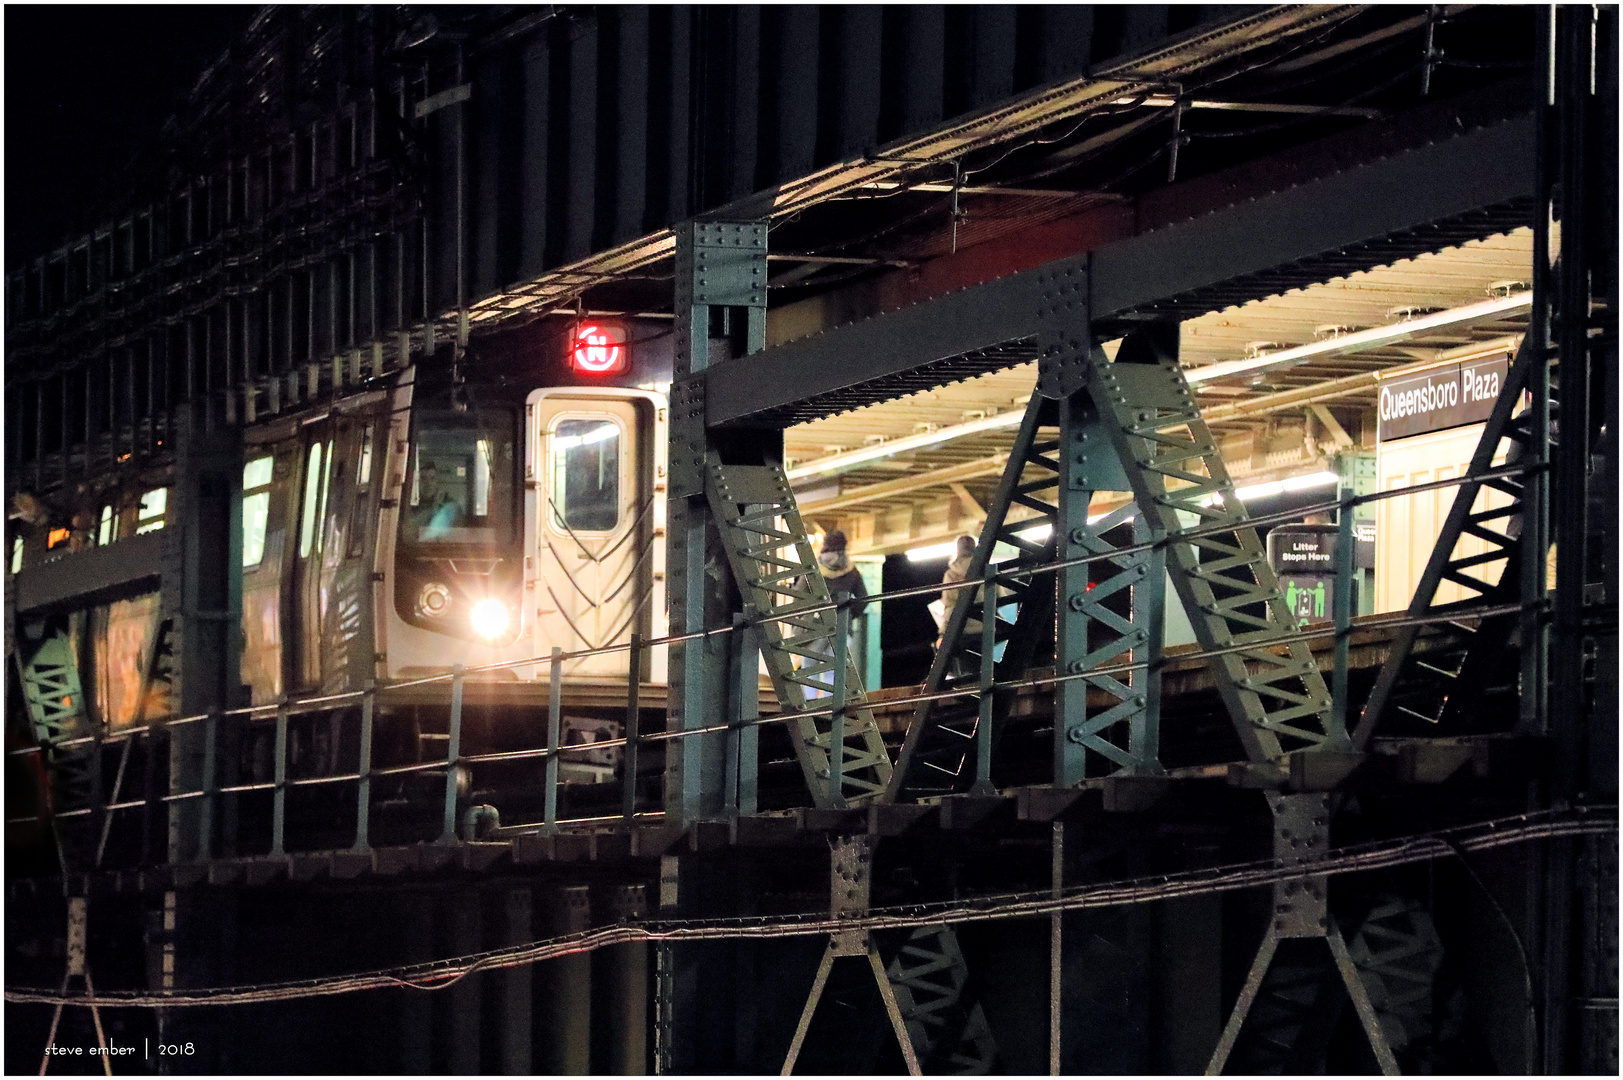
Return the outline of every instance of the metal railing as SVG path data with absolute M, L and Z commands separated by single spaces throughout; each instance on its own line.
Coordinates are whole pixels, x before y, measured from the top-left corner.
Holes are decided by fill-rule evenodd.
M 806 717 L 831 717 L 836 747 L 848 706 L 845 677 L 852 607 L 848 601 L 797 608 L 792 612 L 737 617 L 732 625 L 652 639 L 633 634 L 627 643 L 501 662 L 338 693 L 158 720 L 114 731 L 10 751 L 11 755 L 31 755 L 95 745 L 99 754 L 139 739 L 144 744 L 149 790 L 144 797 L 118 800 L 128 749 L 111 800 L 51 815 L 56 821 L 89 818 L 100 824 L 104 849 L 114 813 L 140 809 L 148 815 L 143 831 L 150 838 L 158 810 L 202 799 L 195 859 L 210 860 L 225 798 L 269 792 L 271 803 L 267 856 L 287 855 L 288 795 L 293 792 L 339 784 L 356 785 L 352 852 L 372 850 L 374 786 L 381 780 L 442 772 L 444 779 L 437 833 L 419 828 L 414 839 L 450 846 L 480 835 L 480 820 L 458 817 L 475 766 L 540 761 L 544 768 L 542 821 L 495 827 L 494 835 L 555 834 L 567 828 L 662 821 L 663 810 L 638 810 L 637 771 L 644 748 L 686 738 L 727 735 L 729 783 L 754 785 L 758 763 L 742 749 L 741 732 Z M 769 623 L 829 609 L 837 612 L 836 656 L 830 693 L 811 708 L 769 716 L 756 715 L 733 694 L 721 722 L 687 730 L 643 730 L 640 714 L 640 669 L 645 652 L 757 629 Z M 545 743 L 518 749 L 464 753 L 464 694 L 468 678 L 541 663 L 549 666 Z M 1351 610 L 1352 509 L 1365 504 L 1544 470 L 1545 466 L 1519 465 L 1361 496 L 1342 488 L 1339 498 L 1247 520 L 1247 526 L 1285 524 L 1309 514 L 1339 511 L 1338 568 L 1331 623 L 1325 629 L 1300 633 L 1311 640 L 1333 635 L 1333 709 L 1344 718 L 1348 707 L 1350 637 L 1354 628 Z M 628 653 L 625 735 L 573 745 L 562 744 L 565 662 L 621 652 Z M 378 708 L 402 691 L 447 684 L 449 702 L 444 756 L 382 767 L 375 762 Z M 293 718 L 358 708 L 356 769 L 309 776 L 292 775 L 291 739 Z M 569 818 L 559 813 L 560 765 L 565 757 L 608 750 L 621 751 L 621 812 Z M 1047 688 L 1075 679 L 1145 670 L 1147 662 L 1125 662 L 1073 673 L 1029 675 L 999 682 L 992 675 L 993 650 L 982 645 L 982 671 L 949 689 L 885 698 L 889 708 L 977 695 L 986 703 L 994 691 Z M 982 578 L 890 590 L 869 596 L 870 602 L 959 593 L 1159 547 L 1171 542 L 1165 538 L 1041 566 L 1003 569 L 991 564 Z M 271 779 L 220 785 L 223 724 L 237 723 L 239 734 L 263 734 L 263 719 L 273 717 Z M 176 731 L 198 723 L 204 725 L 200 782 L 196 788 L 160 795 L 150 789 L 162 743 L 172 747 Z M 1521 612 L 1526 604 L 1450 605 L 1430 617 L 1399 614 L 1362 618 L 1357 629 L 1378 630 Z M 1183 663 L 1300 639 L 1288 634 L 1225 648 L 1194 650 L 1173 657 Z M 990 724 L 980 725 L 976 791 L 992 793 Z M 1181 540 L 1233 530 L 1230 524 L 1187 530 Z M 729 813 L 753 811 L 731 798 Z M 833 754 L 830 768 L 840 769 L 840 755 Z M 8 823 L 36 822 L 39 818 L 13 818 Z

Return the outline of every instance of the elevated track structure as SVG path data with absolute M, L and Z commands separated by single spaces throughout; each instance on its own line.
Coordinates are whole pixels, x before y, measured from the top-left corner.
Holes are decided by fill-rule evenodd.
M 833 8 L 267 9 L 192 95 L 180 186 L 7 277 L 8 767 L 38 798 L 8 817 L 8 1067 L 35 1068 L 45 1047 L 155 1041 L 160 1069 L 679 1073 L 1616 1071 L 1617 635 L 1616 10 L 1599 8 Z M 480 433 L 463 481 L 488 504 L 503 460 L 528 519 L 590 556 L 566 468 L 520 468 L 525 438 L 578 450 L 611 435 L 537 421 L 554 329 L 616 319 L 668 323 L 669 370 L 637 387 L 663 441 L 635 455 L 647 485 L 624 636 L 478 654 L 447 638 L 444 663 L 404 673 L 389 657 L 444 596 L 393 584 L 435 507 L 420 418 L 481 416 L 492 388 L 526 392 L 520 450 Z M 1191 324 L 1523 235 L 1531 261 L 1485 308 L 1434 320 L 1512 355 L 1463 469 L 1379 491 L 1357 464 L 1375 434 L 1326 406 L 1378 382 L 1382 368 L 1269 384 L 1335 350 L 1266 342 L 1246 356 L 1191 362 Z M 785 447 L 839 415 L 1034 364 L 1018 407 L 965 418 L 997 451 L 940 468 L 973 509 L 974 550 L 956 583 L 867 589 L 874 612 L 940 594 L 943 618 L 923 678 L 898 684 L 865 658 L 857 598 L 815 549 L 840 508 L 905 490 L 902 478 L 842 487 L 842 445 L 808 468 Z M 1310 413 L 1339 471 L 1323 498 L 1269 513 L 1242 492 L 1216 425 L 1293 408 Z M 278 693 L 249 693 L 243 573 L 253 499 L 302 495 L 320 521 L 287 531 L 282 603 L 332 620 L 287 624 Z M 1358 522 L 1420 494 L 1446 503 L 1406 610 L 1361 615 L 1353 587 Z M 1336 577 L 1323 618 L 1299 615 L 1261 536 L 1308 513 L 1334 519 Z M 330 425 L 327 472 L 252 474 L 257 433 Z M 437 563 L 499 589 L 502 559 L 459 549 Z M 356 427 L 353 506 L 321 494 Z M 1471 64 L 1467 50 L 1526 22 L 1526 49 Z M 1344 69 L 1370 73 L 1355 102 L 1322 99 Z M 1459 343 L 1408 360 L 1458 364 Z M 535 592 L 534 553 L 513 580 Z

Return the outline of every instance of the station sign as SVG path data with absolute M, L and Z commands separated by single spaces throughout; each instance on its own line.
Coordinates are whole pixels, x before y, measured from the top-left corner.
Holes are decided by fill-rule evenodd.
M 1379 440 L 1386 441 L 1461 426 L 1486 420 L 1490 415 L 1508 373 L 1509 356 L 1501 355 L 1484 359 L 1454 364 L 1382 383 L 1378 392 Z

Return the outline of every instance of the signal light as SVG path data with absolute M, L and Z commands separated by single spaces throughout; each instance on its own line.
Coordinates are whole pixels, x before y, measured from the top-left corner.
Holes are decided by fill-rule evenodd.
M 629 349 L 626 345 L 626 331 L 623 326 L 595 323 L 587 323 L 579 326 L 576 332 L 569 362 L 572 370 L 580 374 L 595 376 L 625 373 L 629 368 Z

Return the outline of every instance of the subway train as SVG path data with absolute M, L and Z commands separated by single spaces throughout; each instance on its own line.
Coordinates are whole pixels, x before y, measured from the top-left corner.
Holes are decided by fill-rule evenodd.
M 351 696 L 324 710 L 298 704 L 384 685 L 413 684 L 377 698 L 373 764 L 379 768 L 445 758 L 451 685 L 417 681 L 466 668 L 464 754 L 544 745 L 550 650 L 576 653 L 664 635 L 665 434 L 672 355 L 670 320 L 591 317 L 546 318 L 517 345 L 379 375 L 360 392 L 259 418 L 242 428 L 240 681 L 234 707 L 291 705 L 286 747 L 289 773 L 315 777 L 356 768 L 359 706 Z M 164 651 L 164 528 L 172 502 L 161 454 L 134 483 L 98 494 L 78 492 L 79 505 L 19 503 L 10 555 L 14 594 L 28 599 L 27 579 L 62 575 L 106 547 L 151 562 L 151 573 L 125 589 L 57 599 L 48 608 L 19 614 L 69 643 L 91 726 L 113 733 L 175 712 L 156 673 Z M 621 650 L 565 660 L 565 744 L 619 737 L 626 717 L 628 653 Z M 222 747 L 242 783 L 266 779 L 273 773 L 274 709 L 264 709 L 237 725 Z M 566 754 L 560 779 L 576 783 L 615 779 L 619 752 Z M 639 656 L 649 724 L 663 708 L 664 649 Z M 467 787 L 527 786 L 524 769 L 491 766 L 459 779 Z M 385 793 L 414 802 L 412 785 L 443 788 L 443 771 L 400 776 Z

